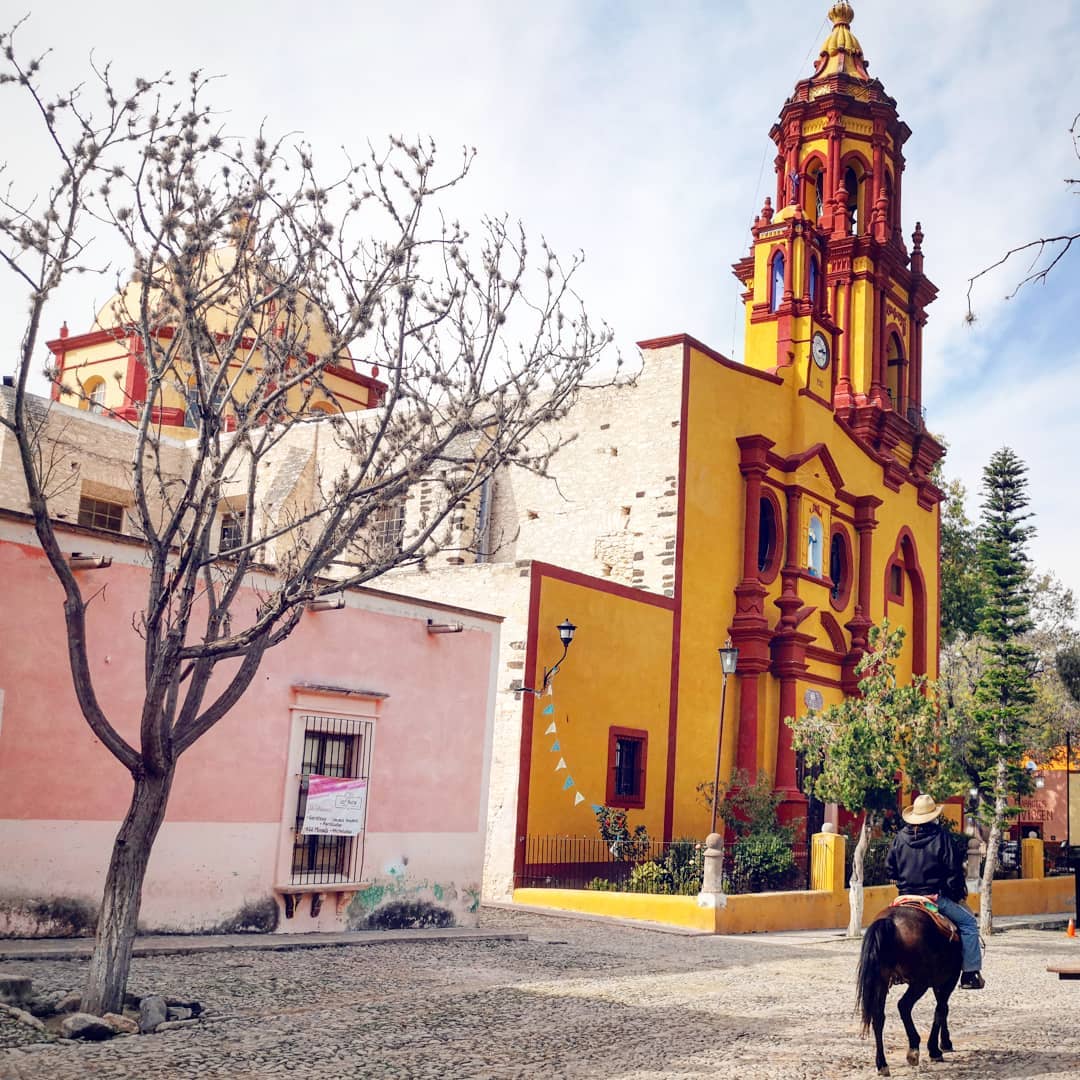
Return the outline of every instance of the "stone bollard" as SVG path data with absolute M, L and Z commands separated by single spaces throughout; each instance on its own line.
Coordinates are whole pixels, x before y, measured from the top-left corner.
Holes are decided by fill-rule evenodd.
M 703 858 L 703 878 L 702 889 L 698 896 L 698 906 L 709 907 L 717 908 L 726 906 L 727 900 L 723 885 L 723 868 L 724 846 L 723 838 L 720 834 L 710 833 L 705 842 L 706 848 Z
M 1044 846 L 1042 839 L 1034 837 L 1032 838 L 1024 838 L 1021 842 L 1021 878 L 1026 879 L 1041 879 L 1045 877 Z

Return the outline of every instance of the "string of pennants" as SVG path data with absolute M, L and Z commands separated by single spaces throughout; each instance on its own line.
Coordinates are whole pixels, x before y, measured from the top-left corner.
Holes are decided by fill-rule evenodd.
M 553 771 L 556 776 L 562 772 L 567 773 L 562 780 L 562 791 L 573 792 L 573 806 L 578 806 L 587 801 L 586 797 L 578 790 L 576 782 L 570 771 L 564 756 L 555 717 L 555 709 L 554 700 L 549 700 L 541 711 L 541 718 L 551 718 L 544 732 L 545 737 L 555 737 L 549 749 L 549 753 L 559 755 Z M 549 683 L 547 693 L 548 699 L 553 699 L 553 684 Z M 591 808 L 594 812 L 602 807 L 598 804 L 592 803 Z

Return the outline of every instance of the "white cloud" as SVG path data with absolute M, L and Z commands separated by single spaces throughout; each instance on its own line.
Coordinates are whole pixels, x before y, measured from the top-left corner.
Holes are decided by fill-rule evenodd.
M 592 312 L 612 322 L 624 353 L 639 339 L 686 330 L 726 353 L 740 355 L 742 321 L 730 265 L 748 249 L 750 223 L 773 182 L 770 126 L 824 38 L 828 0 L 625 2 L 590 0 L 378 3 L 189 0 L 182 9 L 158 9 L 130 0 L 70 0 L 38 9 L 23 32 L 28 42 L 57 47 L 48 67 L 57 85 L 85 76 L 89 49 L 129 74 L 197 68 L 227 76 L 214 91 L 229 129 L 249 132 L 265 117 L 273 131 L 303 131 L 324 158 L 392 132 L 433 134 L 449 158 L 461 143 L 479 148 L 476 169 L 456 202 L 464 216 L 507 210 L 562 251 L 584 248 L 589 259 L 579 284 Z M 1016 5 L 1005 0 L 912 0 L 901 6 L 856 1 L 855 33 L 914 134 L 906 149 L 904 231 L 923 221 L 927 272 L 942 290 L 926 334 L 925 377 L 931 426 L 950 438 L 950 469 L 969 481 L 999 442 L 1029 449 L 1040 528 L 1038 558 L 1069 576 L 1067 507 L 1078 499 L 1077 480 L 1058 474 L 1052 492 L 1033 476 L 1049 460 L 1042 447 L 1069 445 L 1073 419 L 1056 402 L 1077 398 L 1080 358 L 1070 318 L 1040 329 L 1041 353 L 1026 387 L 1001 375 L 1000 360 L 1028 330 L 1024 297 L 1001 304 L 1020 267 L 1008 268 L 976 293 L 980 320 L 972 332 L 962 325 L 967 278 L 1017 242 L 1078 226 L 1077 202 L 1060 180 L 1079 171 L 1065 130 L 1080 107 L 1080 12 L 1071 4 Z M 5 109 L 6 147 L 14 178 L 41 184 L 43 148 L 23 119 Z M 87 324 L 109 284 L 83 281 L 73 286 L 48 313 L 50 336 L 65 317 L 74 331 Z M 11 356 L 21 334 L 22 299 L 12 294 L 9 279 L 0 293 L 0 332 Z M 1045 291 L 1064 298 L 1075 293 L 1080 267 L 1079 258 L 1059 268 Z

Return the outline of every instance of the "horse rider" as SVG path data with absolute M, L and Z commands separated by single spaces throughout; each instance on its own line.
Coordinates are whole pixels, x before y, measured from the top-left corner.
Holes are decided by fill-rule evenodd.
M 981 971 L 981 947 L 977 919 L 963 902 L 967 895 L 963 860 L 956 846 L 938 821 L 945 807 L 937 804 L 932 796 L 922 793 L 901 813 L 906 824 L 897 834 L 890 847 L 886 862 L 887 875 L 896 882 L 900 894 L 924 896 L 935 902 L 941 914 L 955 923 L 959 932 L 962 949 L 962 972 L 960 987 L 964 989 L 982 989 L 985 984 Z

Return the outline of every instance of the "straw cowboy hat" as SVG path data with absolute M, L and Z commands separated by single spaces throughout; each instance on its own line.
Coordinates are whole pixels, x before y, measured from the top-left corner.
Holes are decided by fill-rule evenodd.
M 906 823 L 914 825 L 926 824 L 938 818 L 944 810 L 944 805 L 937 804 L 932 796 L 925 794 L 921 794 L 914 800 L 913 804 L 902 811 L 902 818 Z

